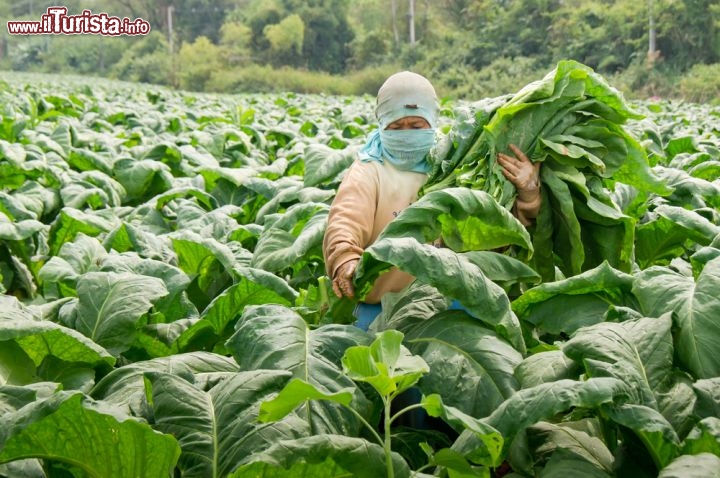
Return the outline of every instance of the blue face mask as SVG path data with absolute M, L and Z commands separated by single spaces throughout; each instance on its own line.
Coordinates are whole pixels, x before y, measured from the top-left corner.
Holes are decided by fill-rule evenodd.
M 380 138 L 384 155 L 396 168 L 406 171 L 425 172 L 429 171 L 430 166 L 426 158 L 435 141 L 435 133 L 434 129 L 410 129 L 408 130 L 380 130 Z

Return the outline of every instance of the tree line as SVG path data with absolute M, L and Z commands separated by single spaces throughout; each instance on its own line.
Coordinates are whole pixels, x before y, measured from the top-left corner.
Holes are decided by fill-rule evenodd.
M 241 92 L 287 90 L 338 93 L 373 93 L 386 74 L 405 67 L 428 75 L 446 96 L 474 97 L 505 93 L 545 72 L 561 59 L 575 59 L 614 79 L 620 87 L 640 95 L 685 95 L 697 100 L 697 88 L 709 99 L 720 97 L 720 3 L 712 0 L 222 0 L 70 0 L 64 3 L 70 14 L 79 14 L 85 9 L 131 19 L 142 18 L 153 26 L 150 34 L 143 37 L 53 36 L 10 36 L 6 29 L 0 37 L 0 69 L 91 74 L 169 85 L 190 90 Z M 0 0 L 1 18 L 36 20 L 57 2 Z

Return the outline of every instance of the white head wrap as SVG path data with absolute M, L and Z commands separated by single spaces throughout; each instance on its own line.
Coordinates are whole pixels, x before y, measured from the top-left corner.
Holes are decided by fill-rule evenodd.
M 411 116 L 417 116 L 425 118 L 433 129 L 437 126 L 437 122 L 439 111 L 439 105 L 435 91 L 431 83 L 424 76 L 408 71 L 404 71 L 392 75 L 385 81 L 378 91 L 376 107 L 376 116 L 380 124 L 380 129 L 384 129 L 391 123 L 401 118 Z

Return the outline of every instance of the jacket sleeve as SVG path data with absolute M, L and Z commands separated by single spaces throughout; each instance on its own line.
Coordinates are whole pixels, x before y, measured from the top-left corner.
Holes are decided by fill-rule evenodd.
M 542 198 L 541 194 L 539 193 L 535 201 L 523 201 L 517 198 L 513 207 L 512 212 L 524 226 L 528 226 L 532 225 L 539 212 L 541 204 Z
M 330 278 L 334 278 L 339 267 L 346 262 L 353 259 L 359 259 L 366 247 L 371 243 L 377 206 L 377 198 L 379 185 L 376 169 L 367 164 L 356 161 L 350 168 L 340 185 L 330 208 L 327 226 L 323 242 L 323 252 L 327 272 Z

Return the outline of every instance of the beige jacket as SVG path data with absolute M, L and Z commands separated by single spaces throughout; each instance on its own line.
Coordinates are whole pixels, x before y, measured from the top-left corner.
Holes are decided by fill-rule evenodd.
M 333 279 L 341 265 L 350 260 L 359 259 L 365 249 L 374 242 L 382 230 L 404 209 L 417 200 L 418 192 L 427 179 L 427 174 L 399 170 L 387 161 L 380 163 L 375 161 L 363 162 L 358 160 L 353 163 L 339 187 L 329 212 L 328 223 L 323 242 L 323 250 L 327 273 Z M 369 303 L 379 303 L 382 296 L 387 292 L 396 292 L 401 290 L 412 282 L 413 276 L 397 269 L 393 269 L 379 276 L 370 293 L 363 299 Z M 537 215 L 540 204 L 523 204 L 517 201 L 513 213 L 527 226 Z

